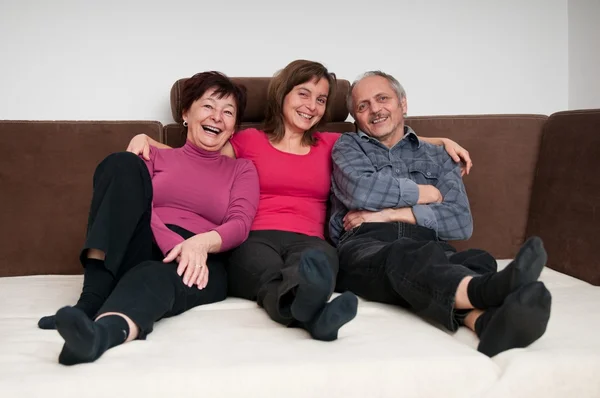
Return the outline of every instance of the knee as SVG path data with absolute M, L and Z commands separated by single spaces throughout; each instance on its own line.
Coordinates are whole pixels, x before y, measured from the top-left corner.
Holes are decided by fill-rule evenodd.
M 131 279 L 136 278 L 134 279 L 142 280 L 148 282 L 155 280 L 167 280 L 171 275 L 174 271 L 170 269 L 173 266 L 170 264 L 164 264 L 160 262 L 154 261 L 144 261 L 137 265 L 127 272 L 128 273 L 123 276 Z
M 138 156 L 132 153 L 128 152 L 117 152 L 109 155 L 100 162 L 96 169 L 95 178 L 98 173 L 102 173 L 110 171 L 123 170 L 136 170 L 136 167 L 142 166 L 146 168 L 144 161 Z

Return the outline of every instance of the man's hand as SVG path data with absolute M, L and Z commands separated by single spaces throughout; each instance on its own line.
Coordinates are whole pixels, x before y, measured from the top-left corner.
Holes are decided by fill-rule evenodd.
M 146 160 L 150 160 L 150 146 L 149 137 L 144 134 L 139 134 L 134 136 L 130 142 L 126 150 L 128 152 L 134 153 L 136 155 L 140 155 Z
M 419 191 L 419 196 L 417 204 L 425 204 L 440 203 L 444 200 L 441 193 L 434 185 L 418 185 Z
M 209 273 L 207 265 L 207 258 L 210 245 L 205 234 L 198 234 L 177 245 L 168 253 L 163 262 L 168 263 L 176 260 L 179 264 L 177 270 L 178 275 L 183 277 L 183 282 L 189 287 L 195 284 L 201 289 L 205 288 L 208 282 Z

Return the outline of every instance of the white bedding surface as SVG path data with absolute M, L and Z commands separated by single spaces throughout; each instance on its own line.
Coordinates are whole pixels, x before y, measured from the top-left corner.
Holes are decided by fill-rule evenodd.
M 490 359 L 476 352 L 477 340 L 473 333 L 463 328 L 453 335 L 424 321 L 402 309 L 360 300 L 358 317 L 340 331 L 340 339 L 331 343 L 313 341 L 303 330 L 285 328 L 275 323 L 253 302 L 231 298 L 223 302 L 197 308 L 177 317 L 158 322 L 146 341 L 135 341 L 110 350 L 94 364 L 63 367 L 56 362 L 63 342 L 57 332 L 38 330 L 36 323 L 40 316 L 53 313 L 61 306 L 75 302 L 81 287 L 81 276 L 37 276 L 0 279 L 0 397 L 39 397 L 43 396 L 80 397 L 123 396 L 166 397 L 355 397 L 560 397 L 568 395 L 580 397 L 600 397 L 600 344 L 597 336 L 600 325 L 600 288 L 547 269 L 541 276 L 553 295 L 552 317 L 546 335 L 528 348 L 508 351 Z

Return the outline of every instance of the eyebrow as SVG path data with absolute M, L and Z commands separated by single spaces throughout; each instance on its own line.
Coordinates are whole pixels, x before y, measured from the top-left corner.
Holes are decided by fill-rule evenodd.
M 297 89 L 300 90 L 305 90 L 311 93 L 313 93 L 311 92 L 313 91 L 308 88 L 304 86 L 301 86 Z M 328 94 L 320 94 L 319 97 L 323 97 L 327 98 L 328 96 Z
M 212 96 L 205 98 L 205 99 L 210 101 L 214 103 L 216 103 L 216 100 L 212 97 L 214 97 L 214 95 L 210 95 Z M 235 109 L 235 106 L 231 103 L 226 103 L 225 107 L 226 106 L 227 108 L 227 106 L 231 107 Z

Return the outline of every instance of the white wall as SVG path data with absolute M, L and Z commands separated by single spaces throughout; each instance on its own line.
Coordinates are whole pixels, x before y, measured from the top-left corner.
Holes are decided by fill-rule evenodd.
M 169 90 L 175 79 L 208 69 L 220 70 L 231 76 L 269 76 L 295 58 L 315 59 L 324 63 L 340 77 L 351 80 L 367 69 L 381 69 L 396 76 L 407 88 L 410 115 L 496 113 L 551 113 L 568 107 L 568 49 L 567 0 L 432 0 L 426 1 L 392 0 L 364 1 L 304 0 L 300 2 L 277 0 L 173 0 L 167 1 L 3 0 L 0 4 L 0 119 L 64 119 L 75 120 L 148 119 L 170 123 Z
M 568 4 L 569 70 L 569 109 L 600 108 L 600 0 L 569 0 Z

